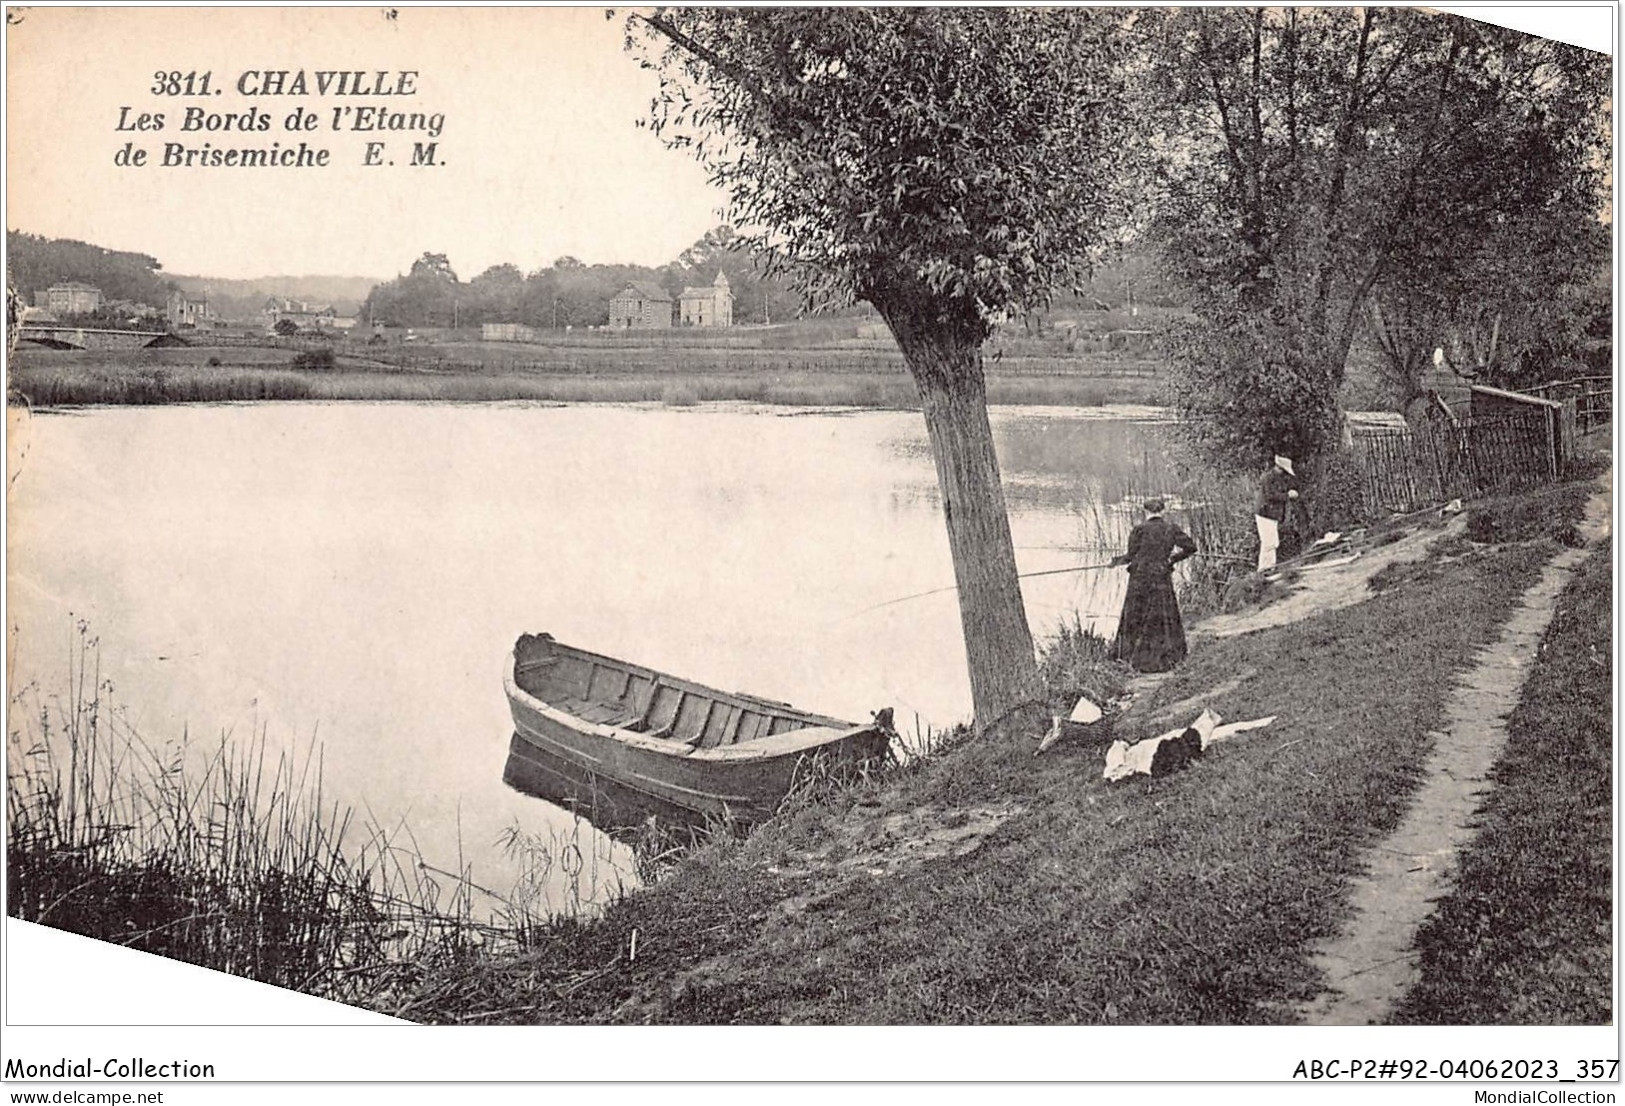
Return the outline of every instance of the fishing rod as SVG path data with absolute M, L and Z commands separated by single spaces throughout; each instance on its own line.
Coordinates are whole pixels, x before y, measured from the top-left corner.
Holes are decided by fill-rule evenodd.
M 850 617 L 868 613 L 893 605 L 916 599 L 958 590 L 958 584 L 931 589 L 882 602 L 859 610 Z M 1019 573 L 1016 579 L 1026 579 L 1115 567 L 1122 567 L 1118 562 L 1110 561 L 1105 563 L 1076 566 L 1058 569 Z M 1251 558 L 1199 551 L 1192 556 L 1228 560 L 1251 564 Z
M 853 617 L 911 600 L 959 590 L 956 584 L 932 589 L 882 602 L 862 609 L 854 613 Z M 1112 561 L 1100 564 L 1077 566 L 1067 568 L 1017 574 L 1017 578 L 1022 579 L 1114 567 Z
M 1332 551 L 1340 545 L 1352 544 L 1353 539 L 1363 536 L 1368 528 L 1364 527 L 1338 534 L 1335 541 L 1326 541 L 1324 537 L 1290 558 L 1282 559 L 1274 566 L 1275 570 L 1294 566 L 1309 559 Z M 958 590 L 956 584 L 937 588 L 890 600 L 862 609 L 847 617 L 854 617 L 907 601 Z M 1018 574 L 1017 579 L 1025 579 L 1117 567 L 1117 562 L 1100 563 Z M 1403 514 L 1397 514 L 1384 521 L 1391 523 L 1401 521 L 1432 512 L 1449 512 L 1452 505 L 1460 501 L 1454 500 L 1447 504 L 1430 506 Z M 1255 558 L 1202 550 L 1197 550 L 1192 556 L 1252 565 Z

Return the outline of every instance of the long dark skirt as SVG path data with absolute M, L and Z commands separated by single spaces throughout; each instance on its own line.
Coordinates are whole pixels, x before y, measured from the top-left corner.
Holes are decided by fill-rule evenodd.
M 1188 647 L 1170 573 L 1152 571 L 1131 574 L 1112 655 L 1127 662 L 1139 672 L 1162 672 L 1171 669 L 1186 656 Z

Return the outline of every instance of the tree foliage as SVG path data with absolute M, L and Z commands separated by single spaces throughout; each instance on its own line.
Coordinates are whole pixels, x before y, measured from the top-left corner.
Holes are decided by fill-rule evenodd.
M 999 319 L 1043 308 L 1056 288 L 1077 285 L 1117 236 L 1126 216 L 1125 179 L 1135 128 L 1125 108 L 1126 23 L 1118 11 L 1071 8 L 782 8 L 665 8 L 628 18 L 627 43 L 661 79 L 650 125 L 669 145 L 690 150 L 731 198 L 731 219 L 773 273 L 786 272 L 817 306 L 867 300 L 891 328 L 918 389 L 941 490 L 978 724 L 989 725 L 1013 710 L 1030 691 L 1035 668 L 987 413 L 981 346 Z
M 375 286 L 362 309 L 365 316 L 379 323 L 398 326 L 451 326 L 459 314 L 461 285 L 445 253 L 426 252 L 413 262 L 408 273 L 390 282 Z
M 1596 202 L 1600 165 L 1596 152 L 1609 75 L 1606 59 L 1576 48 L 1452 16 L 1412 9 L 1372 8 L 1194 8 L 1152 16 L 1148 110 L 1157 111 L 1163 204 L 1156 226 L 1168 265 L 1193 290 L 1198 322 L 1179 344 L 1177 395 L 1185 414 L 1203 425 L 1198 432 L 1233 462 L 1250 465 L 1281 448 L 1311 459 L 1328 447 L 1350 346 L 1379 287 L 1396 288 L 1407 274 L 1492 239 L 1498 226 Z M 1421 316 L 1444 308 L 1410 298 L 1407 325 L 1431 326 Z
M 476 325 L 488 322 L 519 322 L 525 294 L 525 274 L 515 265 L 508 262 L 492 266 L 473 278 L 467 285 L 468 313 L 467 317 L 468 325 Z
M 174 285 L 160 275 L 162 267 L 156 259 L 145 254 L 113 250 L 75 240 L 55 239 L 8 230 L 6 248 L 7 280 L 18 291 L 25 305 L 33 305 L 35 293 L 61 282 L 83 282 L 99 288 L 105 300 L 122 300 L 162 307 Z
M 1503 221 L 1485 236 L 1442 255 L 1421 256 L 1377 282 L 1367 318 L 1370 336 L 1381 355 L 1378 372 L 1392 399 L 1402 407 L 1424 396 L 1436 349 L 1443 352 L 1443 365 L 1474 382 L 1518 389 L 1569 376 L 1608 373 L 1611 357 L 1612 264 L 1609 232 L 1591 213 L 1544 209 Z
M 1170 387 L 1182 416 L 1181 431 L 1209 458 L 1226 468 L 1246 470 L 1263 467 L 1270 455 L 1280 453 L 1302 460 L 1314 459 L 1337 428 L 1336 394 L 1339 383 L 1322 348 L 1285 313 L 1243 308 L 1215 295 L 1208 298 L 1205 311 L 1171 324 L 1165 345 L 1171 367 Z
M 459 284 L 458 276 L 453 269 L 446 254 L 440 253 L 425 252 L 420 258 L 413 262 L 408 277 L 437 281 L 453 285 Z
M 659 284 L 675 297 L 688 285 L 711 285 L 719 271 L 726 273 L 735 296 L 735 322 L 764 322 L 764 299 L 767 319 L 784 321 L 795 313 L 799 299 L 784 280 L 765 276 L 743 240 L 726 224 L 708 231 L 674 260 L 662 267 L 589 263 L 568 255 L 527 274 L 512 262 L 492 265 L 467 282 L 460 281 L 445 254 L 426 252 L 415 261 L 407 274 L 374 287 L 361 312 L 389 325 L 426 327 L 451 325 L 453 314 L 460 326 L 475 327 L 487 322 L 522 323 L 536 328 L 598 326 L 608 323 L 609 300 L 634 280 Z
M 787 280 L 768 275 L 747 241 L 731 225 L 723 224 L 712 229 L 679 255 L 675 263 L 667 267 L 664 284 L 675 293 L 685 286 L 712 285 L 718 272 L 726 274 L 734 299 L 734 319 L 736 323 L 753 323 L 789 320 L 800 312 L 800 296 Z
M 1086 9 L 787 8 L 779 9 L 666 9 L 629 19 L 628 41 L 662 77 L 651 126 L 673 146 L 690 149 L 733 200 L 733 222 L 776 271 L 789 270 L 818 304 L 852 301 L 930 303 L 939 323 L 983 335 L 994 318 L 1045 304 L 1053 289 L 1077 284 L 1120 229 L 1123 170 L 1133 130 L 1122 97 L 1123 22 L 1116 14 Z

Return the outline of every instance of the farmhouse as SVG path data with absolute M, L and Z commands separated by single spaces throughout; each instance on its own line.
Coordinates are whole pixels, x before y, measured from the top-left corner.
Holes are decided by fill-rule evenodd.
M 100 307 L 102 302 L 102 293 L 97 287 L 77 282 L 63 282 L 51 286 L 47 289 L 35 292 L 35 306 L 44 308 L 59 316 L 92 313 Z
M 335 309 L 329 305 L 317 305 L 281 297 L 269 297 L 263 310 L 267 331 L 274 331 L 280 322 L 288 321 L 301 330 L 336 328 L 340 326 Z M 355 323 L 352 318 L 347 325 L 354 327 Z
M 171 291 L 167 301 L 165 315 L 167 324 L 171 330 L 189 329 L 211 329 L 215 319 L 215 315 L 206 298 L 200 300 L 191 298 L 181 291 Z
M 609 314 L 608 327 L 612 329 L 655 329 L 670 328 L 673 323 L 673 298 L 656 283 L 645 281 L 633 281 L 609 301 Z
M 726 273 L 720 270 L 711 286 L 685 287 L 680 296 L 680 321 L 683 326 L 714 327 L 732 326 L 733 297 Z

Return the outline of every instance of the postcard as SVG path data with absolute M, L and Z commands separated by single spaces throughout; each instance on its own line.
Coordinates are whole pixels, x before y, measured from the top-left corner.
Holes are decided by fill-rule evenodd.
M 1139 1095 L 1297 1096 L 1312 1086 L 1563 1095 L 1474 1101 L 1595 1102 L 1617 1078 L 1612 726 L 1613 34 L 1606 5 L 1518 9 L 1139 7 L 44 7 L 6 9 L 6 1044 L 7 1092 L 165 1096 L 51 1101 L 251 1101 L 274 1094 L 437 1096 L 439 1083 L 516 1099 L 539 1082 L 1114 1082 Z

